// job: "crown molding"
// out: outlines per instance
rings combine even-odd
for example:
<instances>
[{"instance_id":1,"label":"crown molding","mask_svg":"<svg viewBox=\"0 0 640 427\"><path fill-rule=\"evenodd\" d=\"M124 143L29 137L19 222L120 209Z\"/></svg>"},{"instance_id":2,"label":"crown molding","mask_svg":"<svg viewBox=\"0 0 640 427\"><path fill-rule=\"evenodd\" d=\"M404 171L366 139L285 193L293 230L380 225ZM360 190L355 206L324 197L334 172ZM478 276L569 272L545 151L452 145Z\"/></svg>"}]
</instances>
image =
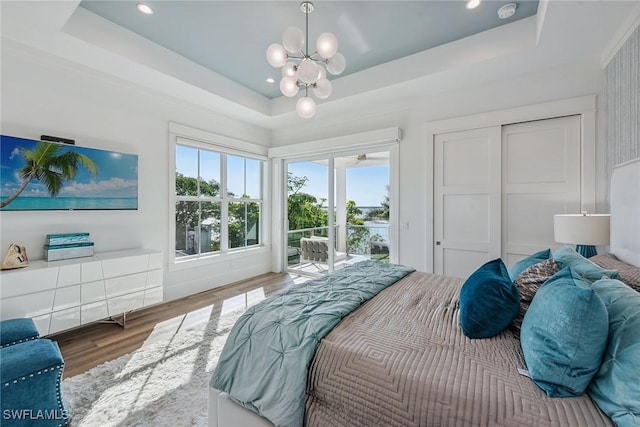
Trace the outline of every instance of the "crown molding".
<instances>
[{"instance_id":1,"label":"crown molding","mask_svg":"<svg viewBox=\"0 0 640 427\"><path fill-rule=\"evenodd\" d=\"M640 25L640 1L638 1L635 9L634 10L620 27L618 31L612 39L610 43L601 55L601 64L603 69L607 67L610 62L615 56L617 53Z\"/></svg>"}]
</instances>

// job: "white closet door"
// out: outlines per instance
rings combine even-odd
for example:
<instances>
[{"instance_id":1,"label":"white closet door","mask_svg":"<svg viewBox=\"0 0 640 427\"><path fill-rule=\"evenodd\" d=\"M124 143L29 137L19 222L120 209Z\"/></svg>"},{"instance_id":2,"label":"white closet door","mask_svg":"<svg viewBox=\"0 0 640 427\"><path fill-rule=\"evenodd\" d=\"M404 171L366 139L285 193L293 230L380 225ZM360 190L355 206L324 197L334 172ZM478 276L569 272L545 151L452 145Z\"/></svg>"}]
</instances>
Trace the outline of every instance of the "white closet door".
<instances>
[{"instance_id":1,"label":"white closet door","mask_svg":"<svg viewBox=\"0 0 640 427\"><path fill-rule=\"evenodd\" d=\"M480 265L491 259L500 257L501 177L501 130L500 126L436 135L434 147L434 235L436 242L434 248L434 269L436 273L465 278Z\"/></svg>"},{"instance_id":2,"label":"white closet door","mask_svg":"<svg viewBox=\"0 0 640 427\"><path fill-rule=\"evenodd\" d=\"M508 267L520 259L537 251L558 245L553 239L553 215L561 213L579 213L581 204L580 137L580 115L503 126L502 131L502 208L503 220L502 239L502 257Z\"/></svg>"}]
</instances>

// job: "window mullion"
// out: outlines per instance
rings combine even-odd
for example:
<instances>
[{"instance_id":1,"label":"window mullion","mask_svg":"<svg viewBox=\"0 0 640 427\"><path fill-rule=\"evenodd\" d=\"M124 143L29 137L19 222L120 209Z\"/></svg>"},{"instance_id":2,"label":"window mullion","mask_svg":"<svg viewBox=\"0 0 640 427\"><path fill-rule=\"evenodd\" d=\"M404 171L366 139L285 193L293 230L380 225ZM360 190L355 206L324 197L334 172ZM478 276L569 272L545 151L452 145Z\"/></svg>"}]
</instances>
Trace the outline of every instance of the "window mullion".
<instances>
[{"instance_id":1,"label":"window mullion","mask_svg":"<svg viewBox=\"0 0 640 427\"><path fill-rule=\"evenodd\" d=\"M246 201L244 204L244 247L248 246L248 204Z\"/></svg>"},{"instance_id":2,"label":"window mullion","mask_svg":"<svg viewBox=\"0 0 640 427\"><path fill-rule=\"evenodd\" d=\"M229 211L229 199L227 191L228 186L227 183L227 154L221 154L220 159L221 163L220 170L221 171L220 176L221 185L220 192L222 197L221 208L221 225L220 229L221 235L220 250L225 253L229 248L229 235L228 231Z\"/></svg>"},{"instance_id":3,"label":"window mullion","mask_svg":"<svg viewBox=\"0 0 640 427\"><path fill-rule=\"evenodd\" d=\"M196 254L200 255L202 246L201 241L202 233L201 235L202 212L202 205L201 201L197 201L198 209L198 219L197 224L194 231L195 232L194 239L194 244L197 244ZM201 151L197 149L197 170L196 189L196 193L199 199L201 195L201 189L200 185L201 181Z\"/></svg>"},{"instance_id":4,"label":"window mullion","mask_svg":"<svg viewBox=\"0 0 640 427\"><path fill-rule=\"evenodd\" d=\"M245 199L244 206L244 229L243 233L244 239L244 247L248 246L248 203ZM247 193L247 160L245 157L243 160L243 198Z\"/></svg>"},{"instance_id":5,"label":"window mullion","mask_svg":"<svg viewBox=\"0 0 640 427\"><path fill-rule=\"evenodd\" d=\"M247 196L247 160L245 157L243 160L243 198L246 194Z\"/></svg>"}]
</instances>

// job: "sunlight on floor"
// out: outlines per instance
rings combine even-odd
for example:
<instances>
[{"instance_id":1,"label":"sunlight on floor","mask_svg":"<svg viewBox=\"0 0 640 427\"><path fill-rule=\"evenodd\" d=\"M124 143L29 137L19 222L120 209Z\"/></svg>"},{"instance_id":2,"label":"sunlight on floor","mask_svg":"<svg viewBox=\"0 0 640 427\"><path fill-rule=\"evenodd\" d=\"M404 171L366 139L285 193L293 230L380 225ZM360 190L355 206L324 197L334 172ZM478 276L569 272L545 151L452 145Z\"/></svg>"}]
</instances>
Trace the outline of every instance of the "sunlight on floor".
<instances>
[{"instance_id":1,"label":"sunlight on floor","mask_svg":"<svg viewBox=\"0 0 640 427\"><path fill-rule=\"evenodd\" d=\"M204 356L200 344L203 339L208 320L215 306L211 305L201 309L195 310L183 316L178 316L158 324L150 337L139 350L133 352L126 364L114 377L119 379L119 383L103 391L93 408L103 407L116 398L119 406L124 409L117 413L118 420L110 419L112 425L125 421L130 414L142 411L152 402L160 401L168 396L174 395L177 390L193 381L193 375L198 364L206 363L206 360L199 360ZM91 411L84 419L86 425L98 425L102 416L100 412Z\"/></svg>"},{"instance_id":2,"label":"sunlight on floor","mask_svg":"<svg viewBox=\"0 0 640 427\"><path fill-rule=\"evenodd\" d=\"M247 308L265 299L265 294L264 289L261 287L242 294L224 300L222 305L221 316L223 316L234 311Z\"/></svg>"},{"instance_id":3,"label":"sunlight on floor","mask_svg":"<svg viewBox=\"0 0 640 427\"><path fill-rule=\"evenodd\" d=\"M210 319L212 311L216 308L213 304L173 318L160 322L158 322L149 336L145 341L144 345L175 335L178 331L196 327L201 325L204 327Z\"/></svg>"},{"instance_id":4,"label":"sunlight on floor","mask_svg":"<svg viewBox=\"0 0 640 427\"><path fill-rule=\"evenodd\" d=\"M127 409L117 414L118 420L109 420L115 423L126 420L127 415L144 410L152 402L160 401L168 396L173 396L181 388L194 380L192 375L204 372L217 362L217 358L226 338L226 334L242 310L266 298L263 290L259 288L226 300L221 304L212 304L158 323L150 335L140 349L132 353L130 358L114 378L121 379L118 384L105 390L96 401L95 408L107 405L117 396L118 404ZM90 411L84 419L88 426L102 418L100 412ZM235 315L222 319L223 314L236 311ZM218 336L221 330L224 335ZM211 343L206 342L212 338Z\"/></svg>"},{"instance_id":5,"label":"sunlight on floor","mask_svg":"<svg viewBox=\"0 0 640 427\"><path fill-rule=\"evenodd\" d=\"M264 287L258 287L223 300L157 323L140 348L129 354L127 358L120 359L120 364L109 367L110 362L105 363L105 369L112 369L111 376L117 383L104 384L91 390L96 395L88 412L79 423L78 427L101 425L121 425L130 417L139 417L159 405L172 404L186 398L194 400L194 383L204 390L216 364L229 332L236 321L246 309L266 299L266 293ZM302 276L290 275L286 285L305 283L310 278ZM206 392L196 398L202 400L201 404L206 405ZM112 408L115 401L120 409L115 412L105 408Z\"/></svg>"}]
</instances>

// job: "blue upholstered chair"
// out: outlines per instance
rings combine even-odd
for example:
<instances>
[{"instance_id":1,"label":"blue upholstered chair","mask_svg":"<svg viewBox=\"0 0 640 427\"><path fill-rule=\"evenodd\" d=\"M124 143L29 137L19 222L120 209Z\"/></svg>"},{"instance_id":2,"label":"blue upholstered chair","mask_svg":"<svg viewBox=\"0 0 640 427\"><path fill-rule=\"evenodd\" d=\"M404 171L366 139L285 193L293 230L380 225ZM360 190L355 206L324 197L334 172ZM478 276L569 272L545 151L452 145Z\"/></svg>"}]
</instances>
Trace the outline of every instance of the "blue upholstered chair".
<instances>
[{"instance_id":1,"label":"blue upholstered chair","mask_svg":"<svg viewBox=\"0 0 640 427\"><path fill-rule=\"evenodd\" d=\"M38 331L31 319L11 319L0 322L0 410L0 426L65 426L71 421L64 402L61 386L64 362L57 343L47 339L39 339Z\"/></svg>"},{"instance_id":2,"label":"blue upholstered chair","mask_svg":"<svg viewBox=\"0 0 640 427\"><path fill-rule=\"evenodd\" d=\"M39 338L39 333L32 320L28 318L18 318L1 321L0 324L0 348L2 348Z\"/></svg>"}]
</instances>

